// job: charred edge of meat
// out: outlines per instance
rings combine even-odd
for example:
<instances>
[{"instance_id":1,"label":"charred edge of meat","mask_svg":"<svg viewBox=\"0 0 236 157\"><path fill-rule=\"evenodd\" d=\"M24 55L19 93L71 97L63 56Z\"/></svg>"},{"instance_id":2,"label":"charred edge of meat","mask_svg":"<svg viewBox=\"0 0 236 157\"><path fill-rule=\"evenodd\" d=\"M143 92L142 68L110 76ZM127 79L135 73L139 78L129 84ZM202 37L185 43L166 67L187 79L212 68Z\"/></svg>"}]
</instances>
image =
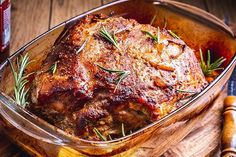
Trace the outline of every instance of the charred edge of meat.
<instances>
[{"instance_id":1,"label":"charred edge of meat","mask_svg":"<svg viewBox=\"0 0 236 157\"><path fill-rule=\"evenodd\" d=\"M31 96L32 100L29 109L38 116L46 120L50 123L73 135L90 140L101 140L94 130L94 129L107 139L111 138L115 139L131 133L161 118L182 105L181 99L188 97L191 93L182 93L175 91L178 89L200 92L207 84L198 62L193 51L182 40L172 37L165 28L158 33L156 28L149 25L143 25L131 19L125 19L121 17L109 17L105 15L88 15L86 18L82 19L69 28L67 32L60 38L49 53L42 66L41 70L37 73L33 82L32 94ZM118 32L115 36L119 49L99 36L99 32L103 27L111 34ZM142 31L144 30L160 35L158 42L155 42ZM120 81L117 89L117 79L122 78L122 71L129 71L129 75ZM56 62L57 64L57 70L53 73L47 70ZM103 70L96 65L106 68L110 70ZM83 49L79 49L83 45Z\"/></svg>"}]
</instances>

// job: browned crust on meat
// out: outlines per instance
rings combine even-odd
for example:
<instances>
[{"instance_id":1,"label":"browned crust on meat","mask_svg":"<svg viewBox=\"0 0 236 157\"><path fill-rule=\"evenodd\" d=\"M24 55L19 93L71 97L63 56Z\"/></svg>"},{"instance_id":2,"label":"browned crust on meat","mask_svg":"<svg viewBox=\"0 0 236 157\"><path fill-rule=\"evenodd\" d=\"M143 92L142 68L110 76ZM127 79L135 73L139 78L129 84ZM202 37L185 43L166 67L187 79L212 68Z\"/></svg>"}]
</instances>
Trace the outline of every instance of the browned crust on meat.
<instances>
[{"instance_id":1,"label":"browned crust on meat","mask_svg":"<svg viewBox=\"0 0 236 157\"><path fill-rule=\"evenodd\" d=\"M148 31L153 34L158 34L158 29L149 25L140 24L131 19L125 19L121 17L113 17L107 18L103 15L89 15L71 28L66 36L56 44L48 56L37 75L34 81L34 87L32 91L32 100L34 104L32 110L36 106L52 110L70 119L71 123L77 126L75 132L78 136L89 139L97 139L92 130L96 126L104 135L113 134L119 134L118 128L121 123L125 123L129 130L136 130L164 116L176 108L180 104L179 100L191 94L187 93L180 93L178 89L199 93L207 84L198 62L193 51L181 40L173 37L164 29L160 31L160 39L159 43L152 40L144 31ZM107 72L98 67L97 64L108 69L116 69L129 71L130 73L118 86L115 92L116 84L117 74ZM114 33L117 39L120 50L101 36L98 31L104 26L110 33ZM49 69L56 61L57 67L56 73L53 74ZM84 48L77 55L77 52L86 41ZM56 123L57 127L62 127ZM129 118L129 121L124 120ZM55 103L59 102L62 104Z\"/></svg>"}]
</instances>

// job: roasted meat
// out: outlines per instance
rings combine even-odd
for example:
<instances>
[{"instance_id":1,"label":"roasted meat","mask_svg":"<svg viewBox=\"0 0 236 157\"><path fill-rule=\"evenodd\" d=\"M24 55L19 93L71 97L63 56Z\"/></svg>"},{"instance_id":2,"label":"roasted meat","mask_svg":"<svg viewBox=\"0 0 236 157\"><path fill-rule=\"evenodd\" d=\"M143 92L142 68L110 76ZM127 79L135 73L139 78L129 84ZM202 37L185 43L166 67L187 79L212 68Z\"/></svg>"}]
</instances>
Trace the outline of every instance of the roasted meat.
<instances>
[{"instance_id":1,"label":"roasted meat","mask_svg":"<svg viewBox=\"0 0 236 157\"><path fill-rule=\"evenodd\" d=\"M193 50L186 45L179 37L169 30L156 28L148 24L140 24L132 19L127 19L120 17L107 17L104 15L89 15L71 27L61 39L57 41L45 60L41 68L37 73L34 79L31 91L31 104L29 108L32 112L41 117L50 123L62 129L71 134L76 135L82 138L92 140L100 140L97 131L106 138L110 137L114 139L131 133L157 120L166 115L183 104L184 100L194 95L202 90L207 84Z\"/></svg>"}]
</instances>

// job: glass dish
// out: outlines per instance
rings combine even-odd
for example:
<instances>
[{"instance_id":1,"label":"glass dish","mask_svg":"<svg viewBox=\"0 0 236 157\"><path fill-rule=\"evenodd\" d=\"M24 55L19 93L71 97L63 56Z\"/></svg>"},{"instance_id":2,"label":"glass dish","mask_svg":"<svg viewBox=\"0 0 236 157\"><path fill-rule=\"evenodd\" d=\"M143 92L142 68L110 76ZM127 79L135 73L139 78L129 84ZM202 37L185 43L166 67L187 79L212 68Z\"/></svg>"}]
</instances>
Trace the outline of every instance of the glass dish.
<instances>
[{"instance_id":1,"label":"glass dish","mask_svg":"<svg viewBox=\"0 0 236 157\"><path fill-rule=\"evenodd\" d=\"M185 104L159 120L125 137L110 141L101 142L89 141L72 136L53 126L32 114L26 110L15 104L13 100L8 95L13 91L13 77L9 65L7 61L0 65L0 73L1 77L0 84L0 113L2 118L1 122L5 133L11 137L15 142L29 152L36 156L51 157L70 157L82 155L103 156L108 156L118 154L123 156L127 156L143 143L149 139L153 135L158 135L160 129L183 120L188 119L197 115L208 108L210 103L218 95L222 88L229 78L236 63L236 43L234 35L230 28L220 20L214 16L198 8L177 2L165 0L120 0L97 8L77 16L62 23L36 38L21 48L9 58L13 63L20 54L28 53L31 59L36 61L37 64L32 64L28 70L32 71L38 69L52 46L65 33L67 29L80 19L89 14L95 14L99 13L112 14L114 16L122 16L126 18L132 18L141 23L149 23L155 14L158 18L152 25L163 27L167 20L167 28L174 31L192 48L197 52L200 47L204 52L209 49L213 52L215 57L223 56L227 59L224 65L225 68L217 78L200 93ZM198 53L195 54L199 57Z\"/></svg>"}]
</instances>

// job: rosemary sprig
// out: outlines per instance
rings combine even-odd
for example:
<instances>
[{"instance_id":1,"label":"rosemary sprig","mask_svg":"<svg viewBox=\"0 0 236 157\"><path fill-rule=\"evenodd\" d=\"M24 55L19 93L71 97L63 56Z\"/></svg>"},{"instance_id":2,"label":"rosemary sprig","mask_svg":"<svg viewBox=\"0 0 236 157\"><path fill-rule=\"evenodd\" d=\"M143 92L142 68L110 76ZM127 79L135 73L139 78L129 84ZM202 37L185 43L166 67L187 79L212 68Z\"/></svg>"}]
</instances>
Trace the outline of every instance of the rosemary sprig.
<instances>
[{"instance_id":1,"label":"rosemary sprig","mask_svg":"<svg viewBox=\"0 0 236 157\"><path fill-rule=\"evenodd\" d=\"M207 63L205 62L203 56L201 48L199 51L200 53L200 65L203 72L205 76L210 76L212 75L214 71L220 70L224 69L220 67L222 64L226 59L222 57L221 57L215 61L216 62L211 63L211 54L210 50L208 50L208 54L206 55L208 55L207 59Z\"/></svg>"},{"instance_id":2,"label":"rosemary sprig","mask_svg":"<svg viewBox=\"0 0 236 157\"><path fill-rule=\"evenodd\" d=\"M106 137L103 136L97 128L94 128L93 130L98 137L103 141L107 141Z\"/></svg>"},{"instance_id":3,"label":"rosemary sprig","mask_svg":"<svg viewBox=\"0 0 236 157\"><path fill-rule=\"evenodd\" d=\"M130 73L130 71L120 70L114 70L105 68L97 64L96 64L98 67L105 71L106 71L110 73L114 73L118 74L118 78L115 80L116 86L114 90L114 93L116 91L121 81L125 79Z\"/></svg>"},{"instance_id":4,"label":"rosemary sprig","mask_svg":"<svg viewBox=\"0 0 236 157\"><path fill-rule=\"evenodd\" d=\"M121 130L123 138L124 137L126 136L125 133L124 124L122 122L121 126Z\"/></svg>"},{"instance_id":5,"label":"rosemary sprig","mask_svg":"<svg viewBox=\"0 0 236 157\"><path fill-rule=\"evenodd\" d=\"M141 31L147 34L151 39L157 43L159 43L160 39L160 30L158 26L158 30L157 35L154 35L148 31Z\"/></svg>"},{"instance_id":6,"label":"rosemary sprig","mask_svg":"<svg viewBox=\"0 0 236 157\"><path fill-rule=\"evenodd\" d=\"M182 101L193 97L197 95L199 93L197 92L195 93L194 93L179 100L181 100Z\"/></svg>"},{"instance_id":7,"label":"rosemary sprig","mask_svg":"<svg viewBox=\"0 0 236 157\"><path fill-rule=\"evenodd\" d=\"M186 90L176 89L177 92L184 93L194 93L195 94L197 92L191 91Z\"/></svg>"},{"instance_id":8,"label":"rosemary sprig","mask_svg":"<svg viewBox=\"0 0 236 157\"><path fill-rule=\"evenodd\" d=\"M85 47L88 40L87 38L76 52L76 54L79 54Z\"/></svg>"},{"instance_id":9,"label":"rosemary sprig","mask_svg":"<svg viewBox=\"0 0 236 157\"><path fill-rule=\"evenodd\" d=\"M191 91L178 89L174 89L176 91L182 93L188 93L192 95L189 95L179 100L184 100L192 97L198 94L198 92ZM168 88L171 90L173 90L173 88L174 87L169 86Z\"/></svg>"},{"instance_id":10,"label":"rosemary sprig","mask_svg":"<svg viewBox=\"0 0 236 157\"><path fill-rule=\"evenodd\" d=\"M110 134L108 136L110 140L113 140Z\"/></svg>"},{"instance_id":11,"label":"rosemary sprig","mask_svg":"<svg viewBox=\"0 0 236 157\"><path fill-rule=\"evenodd\" d=\"M151 26L156 19L157 15L154 15L150 22L150 24Z\"/></svg>"},{"instance_id":12,"label":"rosemary sprig","mask_svg":"<svg viewBox=\"0 0 236 157\"><path fill-rule=\"evenodd\" d=\"M55 62L50 68L50 69L53 75L54 73L55 75L57 68L57 62Z\"/></svg>"},{"instance_id":13,"label":"rosemary sprig","mask_svg":"<svg viewBox=\"0 0 236 157\"><path fill-rule=\"evenodd\" d=\"M119 46L118 47L118 43L114 34L110 34L105 28L104 26L100 31L100 35L115 46L118 50L121 50Z\"/></svg>"},{"instance_id":14,"label":"rosemary sprig","mask_svg":"<svg viewBox=\"0 0 236 157\"><path fill-rule=\"evenodd\" d=\"M169 34L173 37L177 39L180 39L179 36L178 36L173 32L171 30L167 30Z\"/></svg>"},{"instance_id":15,"label":"rosemary sprig","mask_svg":"<svg viewBox=\"0 0 236 157\"><path fill-rule=\"evenodd\" d=\"M26 68L32 61L29 61L29 57L28 54L23 55L25 56L20 56L20 60L17 59L17 70L15 70L10 60L8 58L13 75L15 84L14 89L14 98L17 104L22 105L20 106L24 107L28 104L27 99L27 94L29 89L25 89L25 86L28 82L27 78L33 73L30 73L24 76L24 72Z\"/></svg>"},{"instance_id":16,"label":"rosemary sprig","mask_svg":"<svg viewBox=\"0 0 236 157\"><path fill-rule=\"evenodd\" d=\"M142 31L145 33L153 40L157 42L158 42L158 37L155 35L154 35L148 31Z\"/></svg>"},{"instance_id":17,"label":"rosemary sprig","mask_svg":"<svg viewBox=\"0 0 236 157\"><path fill-rule=\"evenodd\" d=\"M164 20L164 27L162 28L166 29L167 25L167 21L165 17Z\"/></svg>"}]
</instances>

